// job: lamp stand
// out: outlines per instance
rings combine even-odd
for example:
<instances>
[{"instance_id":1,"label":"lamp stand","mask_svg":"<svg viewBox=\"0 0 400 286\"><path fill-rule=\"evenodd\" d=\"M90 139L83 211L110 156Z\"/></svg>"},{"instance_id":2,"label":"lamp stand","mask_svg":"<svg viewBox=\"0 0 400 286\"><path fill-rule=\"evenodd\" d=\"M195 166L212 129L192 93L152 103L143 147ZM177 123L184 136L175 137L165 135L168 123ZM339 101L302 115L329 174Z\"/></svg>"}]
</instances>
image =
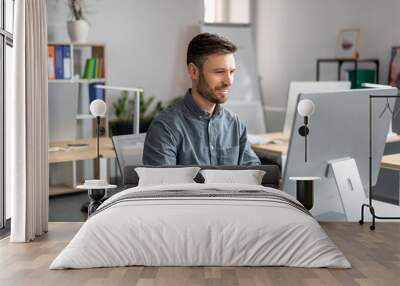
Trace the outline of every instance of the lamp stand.
<instances>
[{"instance_id":1,"label":"lamp stand","mask_svg":"<svg viewBox=\"0 0 400 286\"><path fill-rule=\"evenodd\" d=\"M96 161L97 167L97 179L100 179L100 158L99 145L100 129L100 116L98 116L96 117L97 125L97 163Z\"/></svg>"},{"instance_id":2,"label":"lamp stand","mask_svg":"<svg viewBox=\"0 0 400 286\"><path fill-rule=\"evenodd\" d=\"M98 208L106 194L106 189L101 188L99 189L95 188L91 189L88 188L89 203L88 208L88 216L89 216ZM99 143L100 131L100 116L96 116L97 132L97 153L96 164L97 168L96 172L97 172L96 177L99 181L100 179L100 152L99 148L100 142Z\"/></svg>"}]
</instances>

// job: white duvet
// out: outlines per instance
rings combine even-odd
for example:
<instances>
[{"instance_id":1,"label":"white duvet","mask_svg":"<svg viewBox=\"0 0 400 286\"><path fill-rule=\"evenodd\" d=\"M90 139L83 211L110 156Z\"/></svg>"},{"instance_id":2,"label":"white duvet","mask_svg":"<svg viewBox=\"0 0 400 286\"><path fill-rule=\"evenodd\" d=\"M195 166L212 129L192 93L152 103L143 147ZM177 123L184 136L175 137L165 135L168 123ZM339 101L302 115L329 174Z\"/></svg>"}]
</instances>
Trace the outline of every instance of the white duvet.
<instances>
[{"instance_id":1,"label":"white duvet","mask_svg":"<svg viewBox=\"0 0 400 286\"><path fill-rule=\"evenodd\" d=\"M113 196L100 206L101 211L89 218L72 240L51 264L49 269L105 267L136 265L156 266L274 266L350 268L350 264L313 217L291 205L255 198L237 198L233 197L219 198L208 197L158 198L122 201L115 203L120 198L134 192L181 190L201 191L206 192L208 188L220 191L260 190L288 198L296 202L294 198L278 190L261 186L230 184L193 184L137 187L125 190Z\"/></svg>"}]
</instances>

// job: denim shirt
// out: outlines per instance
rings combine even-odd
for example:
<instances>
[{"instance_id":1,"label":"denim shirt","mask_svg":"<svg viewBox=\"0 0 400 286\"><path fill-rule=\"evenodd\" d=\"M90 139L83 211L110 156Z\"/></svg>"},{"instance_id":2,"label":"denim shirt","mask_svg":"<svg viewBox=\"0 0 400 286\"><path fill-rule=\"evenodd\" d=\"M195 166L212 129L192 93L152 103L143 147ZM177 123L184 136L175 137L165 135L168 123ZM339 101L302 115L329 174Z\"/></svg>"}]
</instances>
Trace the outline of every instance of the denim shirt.
<instances>
[{"instance_id":1,"label":"denim shirt","mask_svg":"<svg viewBox=\"0 0 400 286\"><path fill-rule=\"evenodd\" d=\"M144 145L143 158L143 164L149 165L259 165L260 161L247 142L246 126L239 120L238 116L220 105L216 105L213 116L200 108L194 101L191 94L190 88L183 99L160 113L153 121L147 132Z\"/></svg>"}]
</instances>

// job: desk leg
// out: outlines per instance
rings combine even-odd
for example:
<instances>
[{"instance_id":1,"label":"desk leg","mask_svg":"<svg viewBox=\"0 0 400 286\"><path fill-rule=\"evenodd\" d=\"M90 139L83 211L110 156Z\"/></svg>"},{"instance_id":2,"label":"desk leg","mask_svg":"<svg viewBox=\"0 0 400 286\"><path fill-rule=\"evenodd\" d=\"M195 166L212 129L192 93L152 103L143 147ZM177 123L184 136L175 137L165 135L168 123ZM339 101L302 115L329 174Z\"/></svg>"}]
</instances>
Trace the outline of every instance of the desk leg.
<instances>
[{"instance_id":1,"label":"desk leg","mask_svg":"<svg viewBox=\"0 0 400 286\"><path fill-rule=\"evenodd\" d=\"M77 182L77 166L76 168L77 164L76 161L72 161L72 184L74 189L76 189L77 185L78 185Z\"/></svg>"},{"instance_id":2,"label":"desk leg","mask_svg":"<svg viewBox=\"0 0 400 286\"><path fill-rule=\"evenodd\" d=\"M341 79L342 62L340 61L339 60L338 65L337 69L338 67L337 74L337 80L340 81Z\"/></svg>"},{"instance_id":3,"label":"desk leg","mask_svg":"<svg viewBox=\"0 0 400 286\"><path fill-rule=\"evenodd\" d=\"M108 181L108 160L105 158L100 158L100 179L107 181Z\"/></svg>"},{"instance_id":4,"label":"desk leg","mask_svg":"<svg viewBox=\"0 0 400 286\"><path fill-rule=\"evenodd\" d=\"M76 161L72 161L68 162L61 163L63 164L62 168L62 182L71 188L76 189L77 185L77 176L76 165ZM55 175L57 176L58 172L59 172L57 168Z\"/></svg>"},{"instance_id":5,"label":"desk leg","mask_svg":"<svg viewBox=\"0 0 400 286\"><path fill-rule=\"evenodd\" d=\"M108 182L109 182L108 177L108 159L104 158L100 158L100 168L99 172L100 176L100 179L105 181ZM107 189L106 191L106 197L107 195Z\"/></svg>"},{"instance_id":6,"label":"desk leg","mask_svg":"<svg viewBox=\"0 0 400 286\"><path fill-rule=\"evenodd\" d=\"M376 67L376 83L379 84L379 74L380 70L379 65L379 61L377 61L376 63L375 61Z\"/></svg>"},{"instance_id":7,"label":"desk leg","mask_svg":"<svg viewBox=\"0 0 400 286\"><path fill-rule=\"evenodd\" d=\"M358 88L357 85L358 81L357 83L358 79L358 62L357 59L354 63L354 77L355 87L353 88Z\"/></svg>"}]
</instances>

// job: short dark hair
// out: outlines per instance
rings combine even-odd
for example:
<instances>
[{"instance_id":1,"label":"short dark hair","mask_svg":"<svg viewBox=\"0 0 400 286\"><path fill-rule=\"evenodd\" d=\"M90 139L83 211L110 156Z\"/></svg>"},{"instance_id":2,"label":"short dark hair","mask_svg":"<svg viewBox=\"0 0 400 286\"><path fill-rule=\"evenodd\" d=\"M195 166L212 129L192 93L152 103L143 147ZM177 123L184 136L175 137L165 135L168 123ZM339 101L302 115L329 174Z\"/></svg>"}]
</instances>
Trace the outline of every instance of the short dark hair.
<instances>
[{"instance_id":1,"label":"short dark hair","mask_svg":"<svg viewBox=\"0 0 400 286\"><path fill-rule=\"evenodd\" d=\"M188 46L187 53L187 66L190 63L194 63L197 67L201 68L205 61L205 57L212 54L230 54L236 52L237 48L235 45L226 39L216 34L205 33L201 33L194 37L190 42Z\"/></svg>"}]
</instances>

